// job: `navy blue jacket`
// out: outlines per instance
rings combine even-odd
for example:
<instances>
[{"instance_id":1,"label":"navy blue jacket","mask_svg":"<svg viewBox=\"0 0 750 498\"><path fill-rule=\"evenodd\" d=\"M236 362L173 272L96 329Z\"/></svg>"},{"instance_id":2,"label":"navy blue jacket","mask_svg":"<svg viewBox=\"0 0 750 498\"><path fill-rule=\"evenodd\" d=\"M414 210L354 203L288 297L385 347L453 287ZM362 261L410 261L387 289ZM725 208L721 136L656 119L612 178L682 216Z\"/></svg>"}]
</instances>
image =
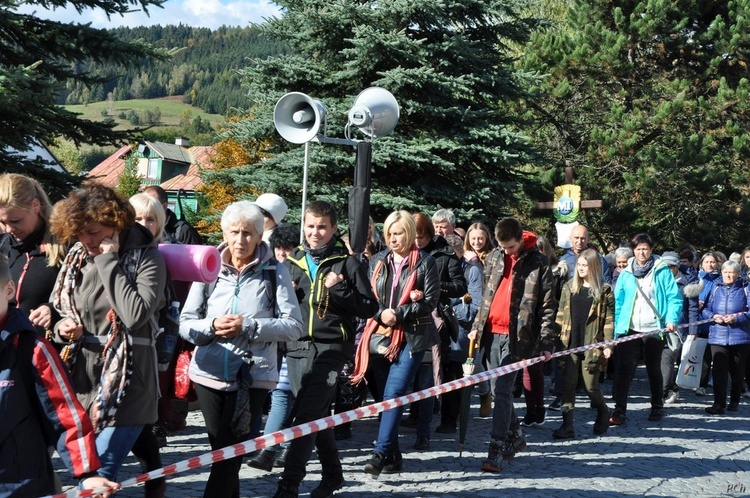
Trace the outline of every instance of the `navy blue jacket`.
<instances>
[{"instance_id":1,"label":"navy blue jacket","mask_svg":"<svg viewBox=\"0 0 750 498\"><path fill-rule=\"evenodd\" d=\"M699 283L698 275L696 271L692 270L685 266L681 265L676 280L679 292L683 297L683 302L682 315L680 319L680 325L690 323L699 320L700 316L699 307L698 299L691 299L685 292L686 287L695 285ZM684 340L688 334L697 334L697 326L691 325L687 328L681 328L678 330Z\"/></svg>"},{"instance_id":2,"label":"navy blue jacket","mask_svg":"<svg viewBox=\"0 0 750 498\"><path fill-rule=\"evenodd\" d=\"M699 320L702 316L702 312L705 308L708 297L716 284L722 281L721 273L716 273L706 274L702 269L698 273L699 279L696 283L688 285L685 289L685 296L691 298L691 309L697 309L696 313L689 318L691 322ZM696 327L691 327L690 334L697 334L699 337L708 338L710 324L703 324Z\"/></svg>"},{"instance_id":3,"label":"navy blue jacket","mask_svg":"<svg viewBox=\"0 0 750 498\"><path fill-rule=\"evenodd\" d=\"M710 325L708 340L709 344L726 346L750 344L750 314L748 310L748 294L743 279L737 279L731 287L717 280L713 290L709 296L702 313L705 319L711 319L715 315L725 315L739 313L731 324L715 323Z\"/></svg>"},{"instance_id":4,"label":"navy blue jacket","mask_svg":"<svg viewBox=\"0 0 750 498\"><path fill-rule=\"evenodd\" d=\"M0 332L0 448L0 497L34 497L55 493L53 469L47 449L48 445L54 445L62 459L77 478L88 477L100 466L96 450L93 428L88 416L76 397L65 370L55 349L45 340L35 336L34 329L23 312L11 307Z\"/></svg>"},{"instance_id":5,"label":"navy blue jacket","mask_svg":"<svg viewBox=\"0 0 750 498\"><path fill-rule=\"evenodd\" d=\"M474 265L463 261L462 265L468 289L469 301L467 304L465 297L451 299L455 314L459 324L459 334L458 341L451 340L450 347L450 361L464 363L468 356L468 350L469 344L468 335L481 303L483 295L482 278L482 271Z\"/></svg>"}]
</instances>

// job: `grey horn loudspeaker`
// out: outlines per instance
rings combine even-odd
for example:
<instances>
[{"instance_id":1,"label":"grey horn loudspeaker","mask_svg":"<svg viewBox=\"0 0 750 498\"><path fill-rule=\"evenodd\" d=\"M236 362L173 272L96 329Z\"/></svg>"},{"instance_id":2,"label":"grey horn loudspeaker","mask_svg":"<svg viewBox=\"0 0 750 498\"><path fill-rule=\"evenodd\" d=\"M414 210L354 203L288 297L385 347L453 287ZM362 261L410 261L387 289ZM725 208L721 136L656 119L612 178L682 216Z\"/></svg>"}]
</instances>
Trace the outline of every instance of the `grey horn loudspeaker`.
<instances>
[{"instance_id":1,"label":"grey horn loudspeaker","mask_svg":"<svg viewBox=\"0 0 750 498\"><path fill-rule=\"evenodd\" d=\"M379 87L370 87L361 92L357 97L354 104L348 114L348 125L356 127L364 134L374 139L389 134L397 125L399 118L399 106L394 96L388 91Z\"/></svg>"},{"instance_id":2,"label":"grey horn loudspeaker","mask_svg":"<svg viewBox=\"0 0 750 498\"><path fill-rule=\"evenodd\" d=\"M327 110L322 103L301 92L290 92L281 97L275 107L273 120L276 129L283 138L291 143L302 144L308 142L314 138L325 121Z\"/></svg>"}]
</instances>

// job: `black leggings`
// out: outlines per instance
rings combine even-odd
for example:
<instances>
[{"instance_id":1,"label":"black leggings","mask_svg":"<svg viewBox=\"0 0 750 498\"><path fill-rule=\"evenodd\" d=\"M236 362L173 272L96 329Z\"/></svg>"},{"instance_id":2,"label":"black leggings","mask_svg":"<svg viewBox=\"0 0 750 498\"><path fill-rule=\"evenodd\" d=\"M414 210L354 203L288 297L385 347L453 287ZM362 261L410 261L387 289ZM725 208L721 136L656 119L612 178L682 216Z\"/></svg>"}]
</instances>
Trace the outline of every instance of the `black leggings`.
<instances>
[{"instance_id":1,"label":"black leggings","mask_svg":"<svg viewBox=\"0 0 750 498\"><path fill-rule=\"evenodd\" d=\"M726 407L726 397L728 378L731 377L730 402L735 403L739 403L742 392L745 364L750 348L750 344L725 346L712 344L710 347L713 363L713 380L714 404L721 407Z\"/></svg>"},{"instance_id":2,"label":"black leggings","mask_svg":"<svg viewBox=\"0 0 750 498\"><path fill-rule=\"evenodd\" d=\"M235 437L231 430L231 421L235 410L237 391L229 392L212 389L196 383L195 387L212 451L242 442L244 438ZM204 492L204 498L239 498L239 473L243 457L236 457L212 464L209 477ZM262 416L262 409L269 390L265 389L250 388L251 419Z\"/></svg>"}]
</instances>

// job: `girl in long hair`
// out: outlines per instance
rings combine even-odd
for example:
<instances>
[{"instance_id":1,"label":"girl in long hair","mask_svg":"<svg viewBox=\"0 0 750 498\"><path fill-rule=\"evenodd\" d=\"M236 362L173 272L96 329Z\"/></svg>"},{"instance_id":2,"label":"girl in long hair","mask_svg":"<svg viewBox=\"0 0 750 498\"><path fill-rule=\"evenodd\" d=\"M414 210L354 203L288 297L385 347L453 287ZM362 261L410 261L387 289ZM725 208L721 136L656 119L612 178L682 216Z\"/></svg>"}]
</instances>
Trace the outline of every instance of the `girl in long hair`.
<instances>
[{"instance_id":1,"label":"girl in long hair","mask_svg":"<svg viewBox=\"0 0 750 498\"><path fill-rule=\"evenodd\" d=\"M573 348L612 339L614 318L614 296L611 286L603 280L600 255L594 250L588 249L581 253L577 260L573 278L564 285L558 310L557 321L561 328L560 339L565 349ZM560 439L571 438L575 436L573 425L576 389L581 378L586 391L597 413L593 434L602 435L608 431L610 413L599 386L599 374L606 366L606 360L612 355L612 349L608 347L603 349L591 349L583 353L578 353L565 356L562 361L563 378L562 401L563 425L553 432L553 437Z\"/></svg>"},{"instance_id":2,"label":"girl in long hair","mask_svg":"<svg viewBox=\"0 0 750 498\"><path fill-rule=\"evenodd\" d=\"M482 268L487 257L494 247L493 240L489 230L483 223L479 222L472 224L467 230L464 242L464 258L469 263L480 262Z\"/></svg>"}]
</instances>

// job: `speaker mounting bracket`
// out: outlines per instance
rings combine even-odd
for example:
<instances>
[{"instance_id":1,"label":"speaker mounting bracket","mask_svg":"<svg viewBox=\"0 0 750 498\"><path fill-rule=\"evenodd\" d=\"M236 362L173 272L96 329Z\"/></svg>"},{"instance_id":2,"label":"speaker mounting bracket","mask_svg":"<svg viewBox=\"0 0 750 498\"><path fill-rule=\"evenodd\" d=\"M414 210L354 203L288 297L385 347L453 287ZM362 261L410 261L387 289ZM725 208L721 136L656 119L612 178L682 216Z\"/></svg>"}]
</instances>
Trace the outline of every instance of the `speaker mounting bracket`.
<instances>
[{"instance_id":1,"label":"speaker mounting bracket","mask_svg":"<svg viewBox=\"0 0 750 498\"><path fill-rule=\"evenodd\" d=\"M317 134L311 141L321 143L347 146L356 147L360 140L350 139L346 139L331 137L326 136L321 134Z\"/></svg>"}]
</instances>

